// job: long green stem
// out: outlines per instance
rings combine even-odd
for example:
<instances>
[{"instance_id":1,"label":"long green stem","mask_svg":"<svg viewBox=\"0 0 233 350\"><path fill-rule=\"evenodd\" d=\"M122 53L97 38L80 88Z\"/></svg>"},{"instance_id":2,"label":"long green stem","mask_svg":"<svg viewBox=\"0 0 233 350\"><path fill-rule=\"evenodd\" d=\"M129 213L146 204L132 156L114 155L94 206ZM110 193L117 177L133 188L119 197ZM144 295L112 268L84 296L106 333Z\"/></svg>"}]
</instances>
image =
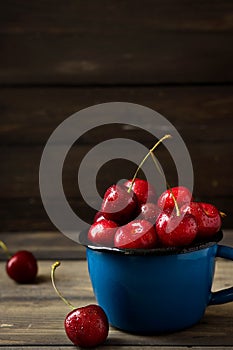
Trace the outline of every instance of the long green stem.
<instances>
[{"instance_id":1,"label":"long green stem","mask_svg":"<svg viewBox=\"0 0 233 350\"><path fill-rule=\"evenodd\" d=\"M150 156L151 152L153 152L164 140L172 137L172 136L168 134L164 136L149 150L149 151L145 157L143 159L139 165L133 177L132 181L128 190L128 193L130 193L130 191L131 191L136 178L139 171L148 157Z\"/></svg>"},{"instance_id":2,"label":"long green stem","mask_svg":"<svg viewBox=\"0 0 233 350\"><path fill-rule=\"evenodd\" d=\"M54 263L51 267L51 279L53 287L55 290L58 296L62 299L64 303L73 309L75 309L75 307L66 299L65 299L61 293L57 288L55 282L55 271L58 266L60 266L61 263L57 261L57 262Z\"/></svg>"},{"instance_id":3,"label":"long green stem","mask_svg":"<svg viewBox=\"0 0 233 350\"><path fill-rule=\"evenodd\" d=\"M172 191L172 189L168 182L166 180L166 185L171 194L171 195L173 199L176 210L177 217L178 216L180 216L180 211L176 200L174 195ZM158 163L156 158L152 151L150 153L153 161L157 169L161 176L163 176L163 174L161 168Z\"/></svg>"},{"instance_id":4,"label":"long green stem","mask_svg":"<svg viewBox=\"0 0 233 350\"><path fill-rule=\"evenodd\" d=\"M0 246L9 259L11 258L11 255L7 247L3 241L0 241Z\"/></svg>"}]
</instances>

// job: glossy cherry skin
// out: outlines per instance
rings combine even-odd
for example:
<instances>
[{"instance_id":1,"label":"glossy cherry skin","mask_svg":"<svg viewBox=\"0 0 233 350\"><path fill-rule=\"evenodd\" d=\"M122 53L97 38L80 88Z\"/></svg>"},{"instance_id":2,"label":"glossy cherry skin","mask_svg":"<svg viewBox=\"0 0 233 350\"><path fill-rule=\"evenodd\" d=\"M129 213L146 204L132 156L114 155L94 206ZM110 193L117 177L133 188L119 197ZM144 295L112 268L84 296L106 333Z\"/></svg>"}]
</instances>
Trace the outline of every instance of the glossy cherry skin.
<instances>
[{"instance_id":1,"label":"glossy cherry skin","mask_svg":"<svg viewBox=\"0 0 233 350\"><path fill-rule=\"evenodd\" d=\"M197 236L198 228L197 223L194 217L189 214L185 214L182 219L172 212L167 210L167 211L161 213L158 217L156 221L156 231L160 242L163 246L168 247L185 246L191 244Z\"/></svg>"},{"instance_id":2,"label":"glossy cherry skin","mask_svg":"<svg viewBox=\"0 0 233 350\"><path fill-rule=\"evenodd\" d=\"M112 247L114 246L114 239L115 233L118 227L118 226L115 222L105 219L101 219L99 218L90 228L88 232L88 237L89 241L93 242L93 243L105 246Z\"/></svg>"},{"instance_id":3,"label":"glossy cherry skin","mask_svg":"<svg viewBox=\"0 0 233 350\"><path fill-rule=\"evenodd\" d=\"M99 221L103 219L105 219L105 217L104 217L102 212L99 211L95 214L93 222L95 222Z\"/></svg>"},{"instance_id":4,"label":"glossy cherry skin","mask_svg":"<svg viewBox=\"0 0 233 350\"><path fill-rule=\"evenodd\" d=\"M141 205L147 202L155 202L157 201L157 197L156 192L154 188L150 183L145 180L137 178L136 178L133 184L132 189L132 190L135 194L137 198L139 205ZM132 179L127 181L123 184L128 188L129 188L132 182Z\"/></svg>"},{"instance_id":5,"label":"glossy cherry skin","mask_svg":"<svg viewBox=\"0 0 233 350\"><path fill-rule=\"evenodd\" d=\"M153 225L149 221L143 220L135 220L130 222L124 226L120 227L116 232L114 241L115 247L122 248L140 249L155 248L157 241L157 237L155 229Z\"/></svg>"},{"instance_id":6,"label":"glossy cherry skin","mask_svg":"<svg viewBox=\"0 0 233 350\"><path fill-rule=\"evenodd\" d=\"M155 224L157 218L161 211L156 204L152 203L145 203L147 204L142 204L141 209L140 219L143 219L149 221L153 224Z\"/></svg>"},{"instance_id":7,"label":"glossy cherry skin","mask_svg":"<svg viewBox=\"0 0 233 350\"><path fill-rule=\"evenodd\" d=\"M163 192L160 196L157 203L159 208L163 209L161 210L173 209L175 205L174 201L174 197L175 199L179 208L180 207L186 203L190 203L193 199L192 195L188 188L181 186L177 186L179 187L174 187Z\"/></svg>"},{"instance_id":8,"label":"glossy cherry skin","mask_svg":"<svg viewBox=\"0 0 233 350\"><path fill-rule=\"evenodd\" d=\"M14 280L19 283L30 283L34 281L36 277L38 271L38 267L37 262L35 258L31 252L27 251L23 250L25 251L19 251L12 256L7 262L6 267L7 274Z\"/></svg>"},{"instance_id":9,"label":"glossy cherry skin","mask_svg":"<svg viewBox=\"0 0 233 350\"><path fill-rule=\"evenodd\" d=\"M134 218L137 212L138 208L138 204L137 199L133 191L132 190L129 194L126 187L122 185L113 185L108 188L104 196L103 203L102 201L101 211L104 217L109 220L113 221L119 224L123 224L128 222Z\"/></svg>"},{"instance_id":10,"label":"glossy cherry skin","mask_svg":"<svg viewBox=\"0 0 233 350\"><path fill-rule=\"evenodd\" d=\"M107 317L103 309L99 306L94 304L79 308L72 311L66 316L64 324L66 333L68 337L73 343L75 345L81 347L94 347L99 345L103 343L107 338L109 329L109 325Z\"/></svg>"},{"instance_id":11,"label":"glossy cherry skin","mask_svg":"<svg viewBox=\"0 0 233 350\"><path fill-rule=\"evenodd\" d=\"M202 239L207 239L209 238L219 231L221 227L221 217L219 211L214 205L206 203L196 202L192 202L188 205L184 205L181 209L181 212L192 214L195 218L197 222L198 227L198 231L197 238Z\"/></svg>"}]
</instances>

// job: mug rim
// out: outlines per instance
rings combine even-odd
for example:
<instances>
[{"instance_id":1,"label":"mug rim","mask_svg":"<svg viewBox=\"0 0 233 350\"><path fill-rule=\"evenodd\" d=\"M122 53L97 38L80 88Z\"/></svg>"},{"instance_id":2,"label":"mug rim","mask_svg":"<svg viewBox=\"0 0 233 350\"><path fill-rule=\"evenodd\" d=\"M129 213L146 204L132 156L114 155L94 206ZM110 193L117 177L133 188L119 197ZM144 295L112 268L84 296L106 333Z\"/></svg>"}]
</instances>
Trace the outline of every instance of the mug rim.
<instances>
[{"instance_id":1,"label":"mug rim","mask_svg":"<svg viewBox=\"0 0 233 350\"><path fill-rule=\"evenodd\" d=\"M218 231L214 236L212 236L210 240L205 240L193 242L193 244L187 246L171 247L162 247L146 249L138 249L109 247L100 245L95 245L88 240L87 236L88 230L84 230L79 233L79 243L83 246L94 251L112 254L128 255L133 256L140 256L155 255L153 256L171 255L186 254L208 248L213 246L223 239L223 234L222 230Z\"/></svg>"}]
</instances>

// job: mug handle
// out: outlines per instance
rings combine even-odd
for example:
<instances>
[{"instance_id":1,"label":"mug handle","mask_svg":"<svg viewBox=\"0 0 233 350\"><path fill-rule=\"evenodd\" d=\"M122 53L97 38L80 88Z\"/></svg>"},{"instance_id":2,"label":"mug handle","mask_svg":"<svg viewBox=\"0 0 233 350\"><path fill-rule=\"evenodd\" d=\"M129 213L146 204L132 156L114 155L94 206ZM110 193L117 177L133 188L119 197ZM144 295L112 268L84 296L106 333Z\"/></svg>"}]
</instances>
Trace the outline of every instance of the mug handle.
<instances>
[{"instance_id":1,"label":"mug handle","mask_svg":"<svg viewBox=\"0 0 233 350\"><path fill-rule=\"evenodd\" d=\"M209 305L214 305L226 303L233 301L233 287L231 287L215 292L211 292L210 300ZM233 260L233 248L227 246L219 245L218 246L216 254L216 257L220 257L226 259Z\"/></svg>"}]
</instances>

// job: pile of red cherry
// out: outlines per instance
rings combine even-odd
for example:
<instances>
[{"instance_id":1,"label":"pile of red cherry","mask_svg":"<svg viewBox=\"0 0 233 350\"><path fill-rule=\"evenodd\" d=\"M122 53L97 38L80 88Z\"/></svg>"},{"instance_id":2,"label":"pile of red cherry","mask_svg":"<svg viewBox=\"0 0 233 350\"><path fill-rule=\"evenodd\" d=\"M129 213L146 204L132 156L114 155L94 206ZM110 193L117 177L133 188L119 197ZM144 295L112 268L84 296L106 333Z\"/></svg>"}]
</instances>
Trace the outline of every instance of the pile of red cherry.
<instances>
[{"instance_id":1,"label":"pile of red cherry","mask_svg":"<svg viewBox=\"0 0 233 350\"><path fill-rule=\"evenodd\" d=\"M137 178L134 181L130 180L121 185L113 185L107 189L104 196L100 212L97 212L93 223L88 232L88 240L92 243L103 246L111 247L137 249L145 249L161 247L171 247L186 246L196 241L210 240L221 228L221 214L215 206L209 203L195 202L189 189L181 186L170 188L161 194L158 199L154 187L145 180Z\"/></svg>"}]
</instances>

